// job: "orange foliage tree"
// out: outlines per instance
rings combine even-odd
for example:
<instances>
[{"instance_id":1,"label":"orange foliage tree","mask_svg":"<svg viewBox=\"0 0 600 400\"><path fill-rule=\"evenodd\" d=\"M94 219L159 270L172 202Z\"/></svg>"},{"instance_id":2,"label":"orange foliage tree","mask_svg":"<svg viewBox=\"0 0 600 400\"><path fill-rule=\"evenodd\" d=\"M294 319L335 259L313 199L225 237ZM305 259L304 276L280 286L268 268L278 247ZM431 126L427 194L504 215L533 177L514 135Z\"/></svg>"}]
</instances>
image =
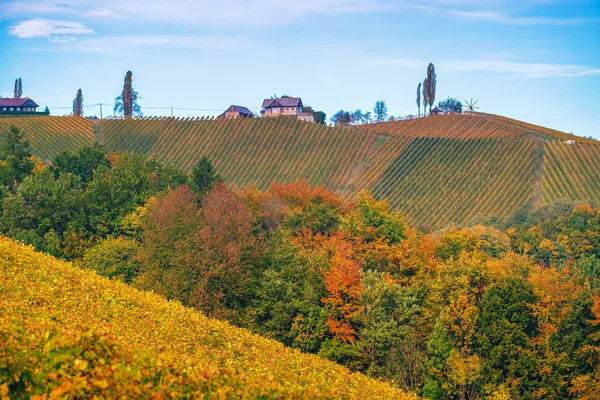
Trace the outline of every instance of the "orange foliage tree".
<instances>
[{"instance_id":1,"label":"orange foliage tree","mask_svg":"<svg viewBox=\"0 0 600 400\"><path fill-rule=\"evenodd\" d=\"M360 304L360 298L363 288L360 275L361 267L353 258L352 249L350 243L344 241L342 237L337 236L331 239L336 243L336 251L331 260L330 269L324 276L325 286L329 294L326 298L322 299L323 303L331 309L327 320L327 324L333 336L339 339L344 343L354 343L357 338L356 322L359 316L362 312L363 308Z\"/></svg>"}]
</instances>

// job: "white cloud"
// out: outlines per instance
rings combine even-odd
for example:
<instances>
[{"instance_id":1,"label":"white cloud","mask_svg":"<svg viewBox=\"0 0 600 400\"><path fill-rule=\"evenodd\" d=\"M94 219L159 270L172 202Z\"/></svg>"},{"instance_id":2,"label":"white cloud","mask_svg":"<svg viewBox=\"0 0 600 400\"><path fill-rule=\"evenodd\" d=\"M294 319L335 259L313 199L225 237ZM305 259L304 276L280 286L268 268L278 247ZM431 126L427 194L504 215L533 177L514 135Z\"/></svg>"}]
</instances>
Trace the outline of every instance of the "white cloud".
<instances>
[{"instance_id":1,"label":"white cloud","mask_svg":"<svg viewBox=\"0 0 600 400\"><path fill-rule=\"evenodd\" d=\"M487 22L492 22L510 25L530 26L543 25L577 25L587 22L583 19L567 18L533 17L521 16L512 16L503 12L493 11L467 11L445 10L444 12L451 16L463 19Z\"/></svg>"},{"instance_id":2,"label":"white cloud","mask_svg":"<svg viewBox=\"0 0 600 400\"><path fill-rule=\"evenodd\" d=\"M568 77L589 76L600 75L600 68L589 67L580 65L572 65L545 63L536 63L505 61L456 60L441 60L436 63L436 68L440 70L466 72L486 72L502 74L509 77L520 78L537 78ZM380 59L368 62L377 65L397 66L404 68L421 68L429 63L424 60L393 58L388 59Z\"/></svg>"},{"instance_id":3,"label":"white cloud","mask_svg":"<svg viewBox=\"0 0 600 400\"><path fill-rule=\"evenodd\" d=\"M544 11L550 9L558 4L569 5L568 0L521 0L517 3L511 0L308 0L296 1L274 0L74 0L0 0L6 2L0 10L0 14L64 14L96 19L119 19L130 18L139 21L160 21L203 25L226 28L282 26L311 15L324 14L361 13L373 13L395 11L418 10L446 18L522 26L543 25L574 25L592 21L592 19L572 18L566 16L543 16Z\"/></svg>"},{"instance_id":4,"label":"white cloud","mask_svg":"<svg viewBox=\"0 0 600 400\"><path fill-rule=\"evenodd\" d=\"M248 39L240 37L228 36L202 36L180 35L151 35L147 36L113 36L97 38L82 39L74 43L66 44L56 49L62 51L76 51L106 54L116 54L122 51L129 51L133 48L161 47L161 49L170 48L174 48L200 50L225 50L247 45Z\"/></svg>"},{"instance_id":5,"label":"white cloud","mask_svg":"<svg viewBox=\"0 0 600 400\"><path fill-rule=\"evenodd\" d=\"M101 19L124 19L124 17L110 10L94 10L90 11L86 11L83 15L88 18Z\"/></svg>"},{"instance_id":6,"label":"white cloud","mask_svg":"<svg viewBox=\"0 0 600 400\"><path fill-rule=\"evenodd\" d=\"M303 17L320 13L347 13L380 12L398 7L392 0L304 0L300 2L275 0L174 0L168 1L156 0L62 0L65 4L58 5L53 0L10 0L3 11L8 14L26 13L31 14L63 14L76 15L88 18L110 18L114 19L129 18L138 20L176 22L229 28L275 26L284 25Z\"/></svg>"},{"instance_id":7,"label":"white cloud","mask_svg":"<svg viewBox=\"0 0 600 400\"><path fill-rule=\"evenodd\" d=\"M75 37L71 36L55 36L51 38L50 42L53 43L65 43L72 42L77 40Z\"/></svg>"},{"instance_id":8,"label":"white cloud","mask_svg":"<svg viewBox=\"0 0 600 400\"><path fill-rule=\"evenodd\" d=\"M30 38L49 37L52 35L74 35L91 34L95 32L83 24L78 22L68 21L60 21L38 18L21 22L14 26L10 30L10 34L22 38Z\"/></svg>"},{"instance_id":9,"label":"white cloud","mask_svg":"<svg viewBox=\"0 0 600 400\"><path fill-rule=\"evenodd\" d=\"M450 61L445 64L445 68L450 70L470 72L489 72L504 73L514 77L527 78L569 77L585 76L600 75L600 68L595 68L578 65L552 64L550 63L532 63L504 61Z\"/></svg>"}]
</instances>

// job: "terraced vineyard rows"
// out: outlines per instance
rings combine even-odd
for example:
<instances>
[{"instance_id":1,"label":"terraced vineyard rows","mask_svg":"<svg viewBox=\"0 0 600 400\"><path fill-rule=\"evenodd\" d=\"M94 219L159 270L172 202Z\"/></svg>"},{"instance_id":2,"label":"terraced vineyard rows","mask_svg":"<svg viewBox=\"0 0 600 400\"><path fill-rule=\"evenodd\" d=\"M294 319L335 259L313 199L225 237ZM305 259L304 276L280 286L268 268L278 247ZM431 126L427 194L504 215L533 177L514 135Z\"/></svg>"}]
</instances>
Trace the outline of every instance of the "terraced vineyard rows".
<instances>
[{"instance_id":1,"label":"terraced vineyard rows","mask_svg":"<svg viewBox=\"0 0 600 400\"><path fill-rule=\"evenodd\" d=\"M306 179L313 185L324 185L351 200L359 190L368 189L379 198L387 198L393 207L402 211L414 225L427 225L435 229L452 222L463 222L476 215L505 217L524 204L533 201L545 203L565 198L600 202L600 144L596 141L497 116L478 113L467 115L449 115L339 129L283 118L243 120L227 120L152 118L102 121L102 126L96 126L96 136L109 150L134 152L190 170L201 156L208 156L230 188L237 189L253 186L265 190L271 183L283 183ZM92 124L83 118L65 117L0 119L0 130L14 124L23 128L37 155L48 161L61 150L75 150L94 141ZM562 142L571 139L577 141L573 146Z\"/></svg>"},{"instance_id":2,"label":"terraced vineyard rows","mask_svg":"<svg viewBox=\"0 0 600 400\"><path fill-rule=\"evenodd\" d=\"M307 178L313 185L324 185L334 189L348 179L354 163L362 160L376 135L345 129L330 128L320 125L296 121L286 118L247 120L225 120L172 119L107 121L103 125L103 142L110 150L134 152L148 155L190 171L201 156L209 157L225 180L234 188L256 187L264 190L274 183L285 183Z\"/></svg>"},{"instance_id":3,"label":"terraced vineyard rows","mask_svg":"<svg viewBox=\"0 0 600 400\"><path fill-rule=\"evenodd\" d=\"M373 124L361 125L359 129L364 129L373 133L385 133L397 136L415 138L419 137L462 138L505 138L520 137L527 133L527 129L521 126L504 123L493 118L480 114L452 114L443 116L434 116L430 117Z\"/></svg>"},{"instance_id":4,"label":"terraced vineyard rows","mask_svg":"<svg viewBox=\"0 0 600 400\"><path fill-rule=\"evenodd\" d=\"M559 143L546 143L544 154L544 165L542 179L542 202L547 203L562 199L582 200L593 201L600 205L600 146L594 145L576 144L570 145Z\"/></svg>"},{"instance_id":5,"label":"terraced vineyard rows","mask_svg":"<svg viewBox=\"0 0 600 400\"><path fill-rule=\"evenodd\" d=\"M44 116L42 117L12 118L0 118L0 133L8 131L11 125L18 126L24 133L26 138L30 141L34 154L45 161L49 161L62 151L69 150L74 152L83 147L94 144L94 134L91 122L85 118L79 117L54 117Z\"/></svg>"},{"instance_id":6,"label":"terraced vineyard rows","mask_svg":"<svg viewBox=\"0 0 600 400\"><path fill-rule=\"evenodd\" d=\"M551 138L563 141L570 140L574 140L579 143L591 144L600 146L600 141L593 139L582 137L552 129L543 127L525 122L501 116L490 114L478 114L501 122L526 129L527 131L541 133Z\"/></svg>"},{"instance_id":7,"label":"terraced vineyard rows","mask_svg":"<svg viewBox=\"0 0 600 400\"><path fill-rule=\"evenodd\" d=\"M540 164L542 155L538 145L532 140L468 139L459 140L440 138L417 138L405 147L381 175L379 179L373 181L367 188L378 198L386 198L394 208L401 210L413 225L425 225L433 229L441 228L448 223L462 223L473 217L480 215L505 217L532 198L536 167Z\"/></svg>"}]
</instances>

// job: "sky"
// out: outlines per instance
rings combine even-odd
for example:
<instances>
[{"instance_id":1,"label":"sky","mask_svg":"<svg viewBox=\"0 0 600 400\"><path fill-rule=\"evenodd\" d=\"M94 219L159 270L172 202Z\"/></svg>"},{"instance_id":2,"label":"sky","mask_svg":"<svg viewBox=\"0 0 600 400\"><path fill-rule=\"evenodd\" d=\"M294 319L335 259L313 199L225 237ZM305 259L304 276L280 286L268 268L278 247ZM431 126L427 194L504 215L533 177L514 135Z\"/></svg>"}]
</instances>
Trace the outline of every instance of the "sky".
<instances>
[{"instance_id":1,"label":"sky","mask_svg":"<svg viewBox=\"0 0 600 400\"><path fill-rule=\"evenodd\" d=\"M0 0L0 96L12 97L15 77L23 79L23 94L50 108L52 115L69 114L78 88L82 88L86 115L99 115L101 102L104 116L111 115L115 97L120 94L127 69L133 71L133 87L140 93L142 110L146 116L173 114L180 117L217 115L232 104L243 105L258 113L263 99L283 94L302 97L304 104L326 112L329 118L337 109L372 111L375 101L386 101L390 116L417 114L416 87L425 77L428 63L435 63L437 78L436 102L451 96L463 100L476 99L480 111L503 115L582 136L600 137L600 0L292 0Z\"/></svg>"}]
</instances>

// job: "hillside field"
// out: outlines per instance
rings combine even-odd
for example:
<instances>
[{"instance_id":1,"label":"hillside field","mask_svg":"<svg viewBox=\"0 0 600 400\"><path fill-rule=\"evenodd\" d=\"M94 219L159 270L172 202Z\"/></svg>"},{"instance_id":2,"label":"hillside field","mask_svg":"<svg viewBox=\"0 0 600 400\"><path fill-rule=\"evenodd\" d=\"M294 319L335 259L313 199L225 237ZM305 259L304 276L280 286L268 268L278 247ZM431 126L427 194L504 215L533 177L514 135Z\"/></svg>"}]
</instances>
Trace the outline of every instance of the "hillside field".
<instances>
[{"instance_id":1,"label":"hillside field","mask_svg":"<svg viewBox=\"0 0 600 400\"><path fill-rule=\"evenodd\" d=\"M52 117L0 119L0 130L13 123L23 128L37 155L46 160L50 159L62 149L74 151L93 142L94 136L110 150L140 153L180 167L189 172L200 157L208 157L229 186L234 189L253 187L264 190L274 183L286 183L306 179L313 185L323 185L351 200L359 190L368 189L379 199L387 199L394 208L403 212L411 225L437 229L453 223L463 223L475 217L494 217L505 218L526 205L541 205L564 199L600 202L600 142L498 116L479 114L438 116L345 128L334 128L285 118L232 120L149 118L95 122L74 117Z\"/></svg>"},{"instance_id":2,"label":"hillside field","mask_svg":"<svg viewBox=\"0 0 600 400\"><path fill-rule=\"evenodd\" d=\"M48 396L40 398L133 398L290 398L409 399L416 398L385 383L373 380L318 357L286 348L281 344L205 316L176 302L169 302L157 295L136 290L125 284L99 277L95 273L77 268L68 263L37 252L7 238L0 237L0 394L3 398L27 398L35 394Z\"/></svg>"}]
</instances>

